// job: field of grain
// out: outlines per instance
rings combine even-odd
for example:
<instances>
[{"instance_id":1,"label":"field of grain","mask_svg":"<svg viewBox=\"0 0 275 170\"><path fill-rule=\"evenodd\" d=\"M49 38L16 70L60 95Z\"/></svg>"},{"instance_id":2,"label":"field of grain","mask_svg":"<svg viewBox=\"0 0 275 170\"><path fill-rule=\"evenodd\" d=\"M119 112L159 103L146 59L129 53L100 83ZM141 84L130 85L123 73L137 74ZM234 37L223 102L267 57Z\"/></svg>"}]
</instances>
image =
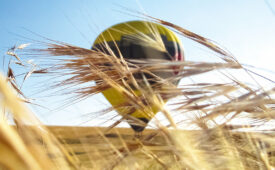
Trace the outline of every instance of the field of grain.
<instances>
[{"instance_id":1,"label":"field of grain","mask_svg":"<svg viewBox=\"0 0 275 170\"><path fill-rule=\"evenodd\" d=\"M32 101L28 100L18 86L17 78L10 61L6 76L0 76L0 100L1 108L0 131L0 169L44 170L49 169L192 169L222 169L244 169L275 169L275 154L274 125L275 115L274 106L275 102L274 97L275 90L274 81L257 74L241 65L235 57L229 52L210 40L172 23L144 15L152 21L167 26L186 38L196 42L210 50L219 57L220 62L177 61L168 63L162 61L154 62L146 61L139 63L133 68L128 68L131 62L115 56L103 54L97 51L74 46L69 44L44 38L44 42L38 42L39 46L26 48L29 44L23 44L12 48L6 53L17 60L13 63L25 68L30 65L32 69L20 74L23 82L33 75L45 76L53 76L54 84L49 87L61 92L71 100L75 101L92 96L110 87L122 91L126 99L132 102L130 107L144 108L144 101L149 101L158 107L165 120L166 124L154 117L155 129L146 129L141 135L136 136L132 129L114 127L122 121L129 121L128 115L124 115L110 127L77 127L45 126L27 106L33 104ZM191 83L176 87L171 85L169 88L147 91L140 89L142 95L137 96L128 84L136 81L132 75L137 72L146 73L157 70L169 70L172 66L182 66L182 73L166 79L170 81L191 78ZM228 81L222 82L206 82L194 81L196 77L214 72ZM254 78L255 84L245 83L238 75L233 75L234 71L238 73L243 72L250 76L257 76L268 84L265 88ZM173 112L179 114L193 114L188 123L194 126L194 130L183 130L180 119ZM177 107L174 111L165 108L165 97L181 97L172 105ZM25 55L46 61L46 65L37 65L21 58ZM106 113L117 109L113 108L106 108ZM167 81L160 79L162 83Z\"/></svg>"},{"instance_id":2,"label":"field of grain","mask_svg":"<svg viewBox=\"0 0 275 170\"><path fill-rule=\"evenodd\" d=\"M104 165L105 167L118 165L118 167L138 168L142 168L142 164L147 164L148 168L150 169L148 165L154 166L162 169L176 168L171 165L173 161L169 160L174 156L164 134L156 130L145 130L142 136L143 140L139 141L133 137L133 133L132 129L126 128L113 128L110 132L103 134L103 132L108 128L84 127L58 127L54 126L52 127L48 127L51 132L58 138L67 150L79 160L80 166L83 168L92 168L98 165ZM252 149L246 142L246 136L250 136L254 138L255 141L261 141L261 137L266 136L261 133L249 132L251 133L236 132L235 133L229 134L231 139L234 145L238 145L242 150L242 154L247 158L247 163L256 156L252 151ZM267 152L271 166L275 166L275 144L267 147ZM183 135L195 138L199 138L199 136L203 136L203 131L186 131L180 130L178 136ZM248 163L246 168L257 169L257 164ZM271 138L275 138L275 133L269 133ZM185 143L184 139L180 142ZM206 138L204 142L208 142ZM173 129L172 131L169 133L173 133ZM213 147L210 144L209 147ZM215 137L213 133L213 138Z\"/></svg>"}]
</instances>

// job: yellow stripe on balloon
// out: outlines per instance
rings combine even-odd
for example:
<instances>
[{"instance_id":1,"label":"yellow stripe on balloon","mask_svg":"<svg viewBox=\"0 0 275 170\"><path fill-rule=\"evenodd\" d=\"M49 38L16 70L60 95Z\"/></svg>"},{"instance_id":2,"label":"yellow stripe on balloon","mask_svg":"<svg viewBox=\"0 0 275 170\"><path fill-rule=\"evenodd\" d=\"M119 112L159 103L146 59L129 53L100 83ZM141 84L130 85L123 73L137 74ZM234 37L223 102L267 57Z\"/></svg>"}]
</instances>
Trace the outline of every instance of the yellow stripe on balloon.
<instances>
[{"instance_id":1,"label":"yellow stripe on balloon","mask_svg":"<svg viewBox=\"0 0 275 170\"><path fill-rule=\"evenodd\" d=\"M158 109L159 107L155 105L156 106L152 105L154 106L149 105L139 109L135 108L135 111L129 114L129 111L132 109L124 107L120 107L116 108L116 110L120 115L124 116L127 114L136 118L145 118L149 120L153 118L155 114L159 111ZM107 89L102 92L103 94L108 100L112 106L120 106L128 103L128 99L125 95L114 88L113 89L112 87ZM134 90L134 93L138 96L140 95L140 91L136 90Z\"/></svg>"},{"instance_id":2,"label":"yellow stripe on balloon","mask_svg":"<svg viewBox=\"0 0 275 170\"><path fill-rule=\"evenodd\" d=\"M106 42L113 41L117 41L121 40L121 37L127 35L142 33L145 34L150 34L155 31L156 31L161 35L162 35L166 36L168 41L172 41L181 44L180 40L176 37L172 31L161 25L154 23L143 21L132 21L130 22L117 24L106 30L101 33L96 40L95 39L94 45Z\"/></svg>"}]
</instances>

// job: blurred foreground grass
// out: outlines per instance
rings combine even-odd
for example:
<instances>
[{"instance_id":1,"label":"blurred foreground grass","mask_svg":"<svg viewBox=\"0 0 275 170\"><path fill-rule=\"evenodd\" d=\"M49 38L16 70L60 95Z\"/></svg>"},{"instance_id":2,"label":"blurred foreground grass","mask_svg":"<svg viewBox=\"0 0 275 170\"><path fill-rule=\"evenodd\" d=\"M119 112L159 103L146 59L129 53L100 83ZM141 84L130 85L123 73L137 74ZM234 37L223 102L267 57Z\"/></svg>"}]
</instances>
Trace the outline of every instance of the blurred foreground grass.
<instances>
[{"instance_id":1,"label":"blurred foreground grass","mask_svg":"<svg viewBox=\"0 0 275 170\"><path fill-rule=\"evenodd\" d=\"M0 87L2 108L8 109L16 121L16 126L8 125L4 118L1 119L0 134L0 165L2 169L111 169L273 169L275 158L274 133L238 132L233 132L229 129L213 128L215 129L191 131L162 129L154 130L145 130L143 136L140 140L134 139L132 130L127 128L114 128L109 132L104 134L107 128L87 127L45 127L30 113L8 85L3 76L1 76Z\"/></svg>"}]
</instances>

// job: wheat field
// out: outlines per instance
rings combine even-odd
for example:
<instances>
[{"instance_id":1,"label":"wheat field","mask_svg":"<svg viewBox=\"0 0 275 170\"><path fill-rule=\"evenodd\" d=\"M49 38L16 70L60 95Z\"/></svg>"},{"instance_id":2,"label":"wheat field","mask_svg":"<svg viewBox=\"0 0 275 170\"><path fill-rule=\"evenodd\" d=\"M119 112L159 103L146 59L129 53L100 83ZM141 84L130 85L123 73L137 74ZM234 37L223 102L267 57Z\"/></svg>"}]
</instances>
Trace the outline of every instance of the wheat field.
<instances>
[{"instance_id":1,"label":"wheat field","mask_svg":"<svg viewBox=\"0 0 275 170\"><path fill-rule=\"evenodd\" d=\"M129 69L130 61L68 44L47 39L43 41L38 41L39 47L34 47L24 44L11 49L7 53L16 60L18 65L26 65L23 56L29 56L41 58L48 63L27 71L23 76L23 82L33 75L47 75L62 78L51 87L61 88L63 94L74 94L72 99L77 100L89 97L100 92L108 87L113 87L125 92L127 99L142 103L142 98L132 95L131 91L123 86L124 80L134 81L132 74L138 71L145 72L163 69L169 69L171 65L184 67L182 73L168 79L175 80L188 78L213 72L217 72L229 81L225 83L197 82L182 85L178 87L171 86L167 89L153 93L165 96L180 97L178 101L174 103L176 110L167 110L164 106L162 97L144 93L143 97L147 100L155 102L164 116L166 124L156 118L154 122L155 128L145 130L140 138L135 138L133 131L129 128L115 128L119 121L128 121L123 119L119 120L109 127L80 127L44 126L26 105L31 102L24 98L24 94L17 85L17 79L11 65L6 76L0 75L0 101L1 105L0 134L0 169L29 169L33 170L46 169L194 169L233 169L275 169L275 153L274 126L262 130L256 129L268 123L274 124L275 115L274 106L274 81L259 75L256 75L265 81L269 82L269 86L265 87L252 85L241 81L241 78L235 77L228 70L244 71L249 75L255 75L252 71L242 66L232 54L210 40L172 23L148 16L142 15L148 19L168 27L179 33L179 35L196 42L204 46L218 55L221 60L220 62L199 62L189 61L166 63L168 62L146 62L139 65L134 69ZM189 123L195 126L194 130L188 130L181 128L179 121L173 116L173 112L180 114L195 113ZM245 123L241 121L237 124L230 122L246 119ZM101 83L89 85L93 81L100 81ZM111 111L116 108L108 108L107 111ZM108 72L103 66L108 66Z\"/></svg>"}]
</instances>

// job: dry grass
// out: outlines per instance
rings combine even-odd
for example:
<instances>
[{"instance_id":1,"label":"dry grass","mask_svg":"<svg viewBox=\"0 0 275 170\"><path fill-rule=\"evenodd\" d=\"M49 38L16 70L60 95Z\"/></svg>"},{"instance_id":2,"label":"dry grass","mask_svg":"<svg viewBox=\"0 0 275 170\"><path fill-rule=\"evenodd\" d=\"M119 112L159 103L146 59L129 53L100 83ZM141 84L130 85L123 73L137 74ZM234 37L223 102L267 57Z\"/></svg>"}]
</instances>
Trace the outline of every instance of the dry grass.
<instances>
[{"instance_id":1,"label":"dry grass","mask_svg":"<svg viewBox=\"0 0 275 170\"><path fill-rule=\"evenodd\" d=\"M10 113L16 125L16 129L10 125L9 126L7 119L2 117L1 121L0 132L0 145L1 149L0 156L1 167L9 169L47 169L64 168L69 166L73 162L63 148L52 134L48 133L47 128L42 125L39 120L35 118L33 114L29 112L22 102L16 95L14 91L7 83L5 78L1 75L0 80L1 104L2 116L6 113ZM54 155L52 157L48 155Z\"/></svg>"},{"instance_id":2,"label":"dry grass","mask_svg":"<svg viewBox=\"0 0 275 170\"><path fill-rule=\"evenodd\" d=\"M151 18L155 21L170 27L182 35L203 45L217 53L223 62L194 62L190 61L178 62L156 61L140 61L126 60L122 57L118 58L115 56L54 41L42 42L42 48L24 49L24 55L33 55L46 61L45 65L38 66L32 63L26 63L14 51L26 47L15 47L8 52L16 58L19 65L32 65L31 69L23 77L24 82L33 74L51 75L58 78L53 87L64 94L73 94L73 101L84 99L111 87L123 92L131 105L120 107L132 107L144 109L144 101L156 104L166 119L166 124L156 118L154 119L156 130L146 130L141 139L133 139L133 133L128 129L112 129L108 132L103 128L50 127L46 128L27 110L22 101L10 87L14 87L20 97L27 101L16 82L16 78L10 66L8 72L8 84L5 78L1 77L0 82L1 106L3 115L10 114L16 125L16 129L8 125L6 116L1 120L0 129L0 166L4 169L117 169L268 169L274 169L275 163L275 153L274 126L265 131L255 132L255 126L259 124L263 125L269 122L274 122L275 115L274 108L274 94L275 90L274 83L270 89L260 86L256 87L238 80L228 70L237 70L244 71L251 77L252 72L244 67L229 53L210 40L193 33L171 23L157 19ZM161 70L171 71L171 66L183 66L182 72L176 76L165 79L158 78L159 82L155 84L153 88L148 85L147 89L141 88L132 75L137 72L146 73ZM178 87L173 86L170 82L212 73L216 72L227 79L226 83L199 82L184 84ZM174 114L179 115L193 114L188 123L199 129L194 131L181 130L181 120L173 119ZM173 104L176 109L171 111L164 108L164 101L174 97L180 97ZM137 96L129 84L140 90L142 95ZM231 123L245 118L245 123L239 121L238 125ZM166 88L160 88L163 83ZM114 122L115 126L120 122ZM117 108L110 108L109 111Z\"/></svg>"}]
</instances>

